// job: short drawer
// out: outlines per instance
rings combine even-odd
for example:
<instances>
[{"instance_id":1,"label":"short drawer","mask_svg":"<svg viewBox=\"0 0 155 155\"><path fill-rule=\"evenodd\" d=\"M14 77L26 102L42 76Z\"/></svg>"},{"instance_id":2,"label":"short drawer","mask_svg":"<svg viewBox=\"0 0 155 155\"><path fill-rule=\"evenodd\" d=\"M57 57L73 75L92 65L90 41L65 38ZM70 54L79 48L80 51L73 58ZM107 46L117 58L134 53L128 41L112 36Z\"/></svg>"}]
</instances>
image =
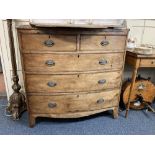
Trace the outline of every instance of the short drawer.
<instances>
[{"instance_id":1,"label":"short drawer","mask_svg":"<svg viewBox=\"0 0 155 155\"><path fill-rule=\"evenodd\" d=\"M94 73L76 74L56 75L31 75L27 74L25 78L26 78L26 82L27 92L32 93L37 93L42 92L46 93L69 92L85 92L99 90L104 90L108 88L118 88L120 87L121 77L121 72L108 72L106 73Z\"/></svg>"},{"instance_id":2,"label":"short drawer","mask_svg":"<svg viewBox=\"0 0 155 155\"><path fill-rule=\"evenodd\" d=\"M155 67L155 58L153 59L141 59L140 63L140 67Z\"/></svg>"},{"instance_id":3,"label":"short drawer","mask_svg":"<svg viewBox=\"0 0 155 155\"><path fill-rule=\"evenodd\" d=\"M30 112L35 114L49 114L51 113L60 114L72 112L78 112L102 109L104 108L108 108L116 106L118 106L119 100L119 90L115 90L111 91L97 93L81 94L67 95L47 96L28 96L28 101Z\"/></svg>"},{"instance_id":4,"label":"short drawer","mask_svg":"<svg viewBox=\"0 0 155 155\"><path fill-rule=\"evenodd\" d=\"M113 36L97 35L81 35L80 50L103 50L101 51L106 50L124 50L125 48L126 40L126 36Z\"/></svg>"},{"instance_id":5,"label":"short drawer","mask_svg":"<svg viewBox=\"0 0 155 155\"><path fill-rule=\"evenodd\" d=\"M22 44L22 49L25 50L38 50L42 51L42 50L59 51L75 51L76 49L76 41L77 43L76 35L54 35L38 34L22 34L21 38Z\"/></svg>"},{"instance_id":6,"label":"short drawer","mask_svg":"<svg viewBox=\"0 0 155 155\"><path fill-rule=\"evenodd\" d=\"M23 54L23 60L24 58L23 64L24 62L24 67L25 71L38 71L36 72L42 71L47 72L52 71L50 72L71 71L90 71L103 70L120 69L122 68L124 63L123 64L124 53L115 53L111 54Z\"/></svg>"}]
</instances>

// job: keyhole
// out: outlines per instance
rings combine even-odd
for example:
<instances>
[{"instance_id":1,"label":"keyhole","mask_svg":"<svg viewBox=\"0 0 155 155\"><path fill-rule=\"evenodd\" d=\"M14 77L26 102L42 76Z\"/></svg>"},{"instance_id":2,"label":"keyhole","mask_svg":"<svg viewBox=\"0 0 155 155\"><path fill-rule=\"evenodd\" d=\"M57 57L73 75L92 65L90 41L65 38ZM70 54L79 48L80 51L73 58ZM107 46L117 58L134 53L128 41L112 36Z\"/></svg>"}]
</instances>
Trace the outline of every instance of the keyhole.
<instances>
[{"instance_id":1,"label":"keyhole","mask_svg":"<svg viewBox=\"0 0 155 155\"><path fill-rule=\"evenodd\" d=\"M77 98L79 98L79 95L77 95Z\"/></svg>"},{"instance_id":2,"label":"keyhole","mask_svg":"<svg viewBox=\"0 0 155 155\"><path fill-rule=\"evenodd\" d=\"M79 53L78 55L78 59L80 57Z\"/></svg>"},{"instance_id":3,"label":"keyhole","mask_svg":"<svg viewBox=\"0 0 155 155\"><path fill-rule=\"evenodd\" d=\"M79 78L80 75L78 73L77 77Z\"/></svg>"}]
</instances>

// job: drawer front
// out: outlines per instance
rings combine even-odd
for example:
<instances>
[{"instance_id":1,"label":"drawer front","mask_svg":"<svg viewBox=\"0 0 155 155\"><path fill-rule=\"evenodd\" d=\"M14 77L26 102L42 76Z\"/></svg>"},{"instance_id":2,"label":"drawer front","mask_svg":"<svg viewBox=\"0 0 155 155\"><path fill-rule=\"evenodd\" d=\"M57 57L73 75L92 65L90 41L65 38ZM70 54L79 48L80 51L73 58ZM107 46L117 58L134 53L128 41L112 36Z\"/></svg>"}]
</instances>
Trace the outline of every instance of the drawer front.
<instances>
[{"instance_id":1,"label":"drawer front","mask_svg":"<svg viewBox=\"0 0 155 155\"><path fill-rule=\"evenodd\" d=\"M50 71L54 72L67 71L87 71L102 70L121 69L123 66L123 60L124 54L122 53L116 53L114 54L23 54L24 63L24 67L26 71L45 71L43 72Z\"/></svg>"},{"instance_id":2,"label":"drawer front","mask_svg":"<svg viewBox=\"0 0 155 155\"><path fill-rule=\"evenodd\" d=\"M85 92L99 90L103 90L109 88L116 88L120 87L121 77L121 72L108 72L106 73L102 73L86 74L62 75L26 75L26 82L27 92L32 93L45 92L43 93L62 92Z\"/></svg>"},{"instance_id":3,"label":"drawer front","mask_svg":"<svg viewBox=\"0 0 155 155\"><path fill-rule=\"evenodd\" d=\"M82 35L81 38L81 44L80 49L83 50L124 50L125 48L126 40L126 36L112 36L96 35Z\"/></svg>"},{"instance_id":4,"label":"drawer front","mask_svg":"<svg viewBox=\"0 0 155 155\"><path fill-rule=\"evenodd\" d=\"M22 42L22 49L25 50L38 50L42 51L42 50L59 51L75 51L76 49L76 35L54 35L38 34L22 34L21 40Z\"/></svg>"},{"instance_id":5,"label":"drawer front","mask_svg":"<svg viewBox=\"0 0 155 155\"><path fill-rule=\"evenodd\" d=\"M140 66L141 67L155 67L155 58L153 59L141 59Z\"/></svg>"},{"instance_id":6,"label":"drawer front","mask_svg":"<svg viewBox=\"0 0 155 155\"><path fill-rule=\"evenodd\" d=\"M81 94L68 95L50 96L28 96L28 103L30 108L29 108L31 113L42 114L54 113L59 114L59 113L63 114L64 113L86 111L95 110L99 109L112 107L114 106L118 106L119 100L119 90L114 90L112 91L103 92L99 93Z\"/></svg>"}]
</instances>

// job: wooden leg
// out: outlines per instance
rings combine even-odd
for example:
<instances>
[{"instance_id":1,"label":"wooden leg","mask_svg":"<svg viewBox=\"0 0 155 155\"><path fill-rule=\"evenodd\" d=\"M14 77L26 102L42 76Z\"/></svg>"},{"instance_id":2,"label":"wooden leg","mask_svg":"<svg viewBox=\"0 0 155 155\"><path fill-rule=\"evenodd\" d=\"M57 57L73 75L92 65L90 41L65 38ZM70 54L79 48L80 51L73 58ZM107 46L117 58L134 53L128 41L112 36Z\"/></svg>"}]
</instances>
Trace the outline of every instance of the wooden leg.
<instances>
[{"instance_id":1,"label":"wooden leg","mask_svg":"<svg viewBox=\"0 0 155 155\"><path fill-rule=\"evenodd\" d=\"M113 115L114 119L117 119L118 117L118 107L115 107L113 110Z\"/></svg>"},{"instance_id":2,"label":"wooden leg","mask_svg":"<svg viewBox=\"0 0 155 155\"><path fill-rule=\"evenodd\" d=\"M31 127L31 128L35 126L36 118L34 116L30 115L29 116L29 127Z\"/></svg>"},{"instance_id":3,"label":"wooden leg","mask_svg":"<svg viewBox=\"0 0 155 155\"><path fill-rule=\"evenodd\" d=\"M136 78L138 68L135 68L132 75L132 78L130 90L128 99L128 103L127 104L125 117L127 118L128 117L128 113L130 105L130 100L134 86Z\"/></svg>"}]
</instances>

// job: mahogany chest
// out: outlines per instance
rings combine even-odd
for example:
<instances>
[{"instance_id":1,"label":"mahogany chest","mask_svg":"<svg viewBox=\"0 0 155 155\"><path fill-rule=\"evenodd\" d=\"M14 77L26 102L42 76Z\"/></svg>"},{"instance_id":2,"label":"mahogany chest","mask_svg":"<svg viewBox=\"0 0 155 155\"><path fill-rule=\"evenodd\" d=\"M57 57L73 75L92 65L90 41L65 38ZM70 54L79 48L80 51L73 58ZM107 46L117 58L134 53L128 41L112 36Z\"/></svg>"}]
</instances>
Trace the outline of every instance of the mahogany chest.
<instances>
[{"instance_id":1,"label":"mahogany chest","mask_svg":"<svg viewBox=\"0 0 155 155\"><path fill-rule=\"evenodd\" d=\"M31 127L35 125L35 119L38 117L67 118L74 118L86 116L102 112L108 110L113 110L114 119L118 117L118 110L123 71L126 45L126 41L128 30L126 29L113 29L107 28L101 29L63 28L36 28L30 27L26 28L22 27L23 28L18 28L18 32L21 55L25 85L27 102L29 117L29 123Z\"/></svg>"}]
</instances>

